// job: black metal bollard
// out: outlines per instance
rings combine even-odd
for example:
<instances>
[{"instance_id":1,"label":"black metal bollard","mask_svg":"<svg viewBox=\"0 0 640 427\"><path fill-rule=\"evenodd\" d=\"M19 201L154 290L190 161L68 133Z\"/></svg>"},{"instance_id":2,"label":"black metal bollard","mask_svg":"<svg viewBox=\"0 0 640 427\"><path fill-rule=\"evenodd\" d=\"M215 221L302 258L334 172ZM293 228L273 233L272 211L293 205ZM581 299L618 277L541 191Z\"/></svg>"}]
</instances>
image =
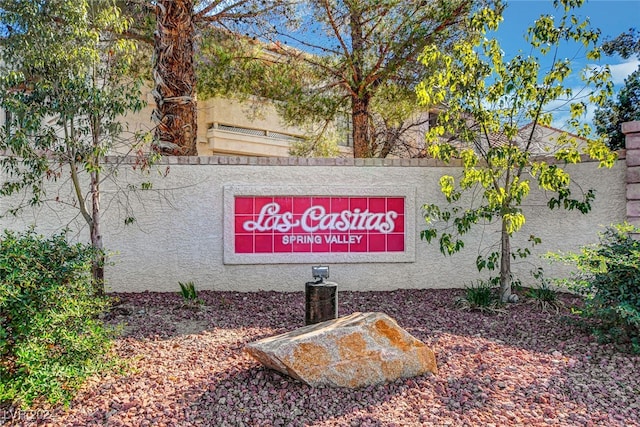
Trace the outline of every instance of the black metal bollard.
<instances>
[{"instance_id":1,"label":"black metal bollard","mask_svg":"<svg viewBox=\"0 0 640 427\"><path fill-rule=\"evenodd\" d=\"M338 311L337 298L337 284L332 282L307 282L305 285L305 325L310 325L337 318Z\"/></svg>"}]
</instances>

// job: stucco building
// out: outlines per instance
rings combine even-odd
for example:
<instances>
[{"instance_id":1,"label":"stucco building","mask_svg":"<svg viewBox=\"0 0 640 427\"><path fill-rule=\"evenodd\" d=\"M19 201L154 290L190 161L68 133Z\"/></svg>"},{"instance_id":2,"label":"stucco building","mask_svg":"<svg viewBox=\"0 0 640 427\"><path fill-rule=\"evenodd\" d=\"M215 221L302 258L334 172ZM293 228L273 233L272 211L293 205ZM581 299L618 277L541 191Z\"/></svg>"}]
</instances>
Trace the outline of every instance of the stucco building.
<instances>
[{"instance_id":1,"label":"stucco building","mask_svg":"<svg viewBox=\"0 0 640 427\"><path fill-rule=\"evenodd\" d=\"M197 148L199 156L224 155L255 156L260 157L289 157L292 144L303 141L306 133L304 129L285 124L272 102L258 100L242 101L225 98L211 98L198 101L198 121ZM140 112L128 114L122 118L125 133L146 132L153 133L154 124L151 118L155 103L150 87L144 87L142 96L147 104ZM552 155L557 148L557 141L565 132L554 127L537 125L530 150L535 155ZM437 109L433 113L425 112L424 125L411 130L412 135L409 139L414 146L415 153L423 152L424 135L437 119ZM353 146L350 137L338 142L339 157L353 157ZM523 146L529 135L531 124L527 124L520 129L520 137L517 142ZM575 135L567 134L577 142L579 149L585 147L588 141ZM4 125L8 113L0 109L0 125ZM497 145L505 141L498 137L491 142Z\"/></svg>"}]
</instances>

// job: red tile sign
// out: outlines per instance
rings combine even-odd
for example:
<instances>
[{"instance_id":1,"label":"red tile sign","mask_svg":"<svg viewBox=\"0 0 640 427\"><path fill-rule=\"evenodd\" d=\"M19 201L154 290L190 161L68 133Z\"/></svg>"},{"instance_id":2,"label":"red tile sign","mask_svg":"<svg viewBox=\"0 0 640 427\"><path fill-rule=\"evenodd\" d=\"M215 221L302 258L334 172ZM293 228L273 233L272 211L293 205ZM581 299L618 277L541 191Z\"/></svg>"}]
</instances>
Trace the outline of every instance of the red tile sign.
<instances>
[{"instance_id":1,"label":"red tile sign","mask_svg":"<svg viewBox=\"0 0 640 427\"><path fill-rule=\"evenodd\" d=\"M272 197L256 196L234 196L234 225L235 253L240 254L275 253L348 253L403 252L405 248L405 197L353 197L279 196Z\"/></svg>"}]
</instances>

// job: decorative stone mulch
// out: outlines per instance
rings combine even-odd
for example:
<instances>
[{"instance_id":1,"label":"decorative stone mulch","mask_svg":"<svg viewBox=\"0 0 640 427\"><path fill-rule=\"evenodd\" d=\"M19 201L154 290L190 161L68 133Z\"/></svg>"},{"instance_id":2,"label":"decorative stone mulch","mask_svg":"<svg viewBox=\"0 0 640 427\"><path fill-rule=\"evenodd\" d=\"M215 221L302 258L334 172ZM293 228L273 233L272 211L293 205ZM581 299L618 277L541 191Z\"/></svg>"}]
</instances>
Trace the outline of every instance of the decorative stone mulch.
<instances>
[{"instance_id":1,"label":"decorative stone mulch","mask_svg":"<svg viewBox=\"0 0 640 427\"><path fill-rule=\"evenodd\" d=\"M116 342L116 352L130 362L126 374L97 377L85 386L69 408L39 408L25 413L9 407L0 410L0 421L12 426L427 426L640 426L640 358L612 345L599 345L568 309L580 300L570 295L561 295L566 307L558 313L541 311L528 300L508 306L507 312L492 315L458 310L452 305L461 290L404 290L387 292L339 292L340 314L381 310L397 320L400 325L435 350L440 374L399 380L394 383L357 389L313 388L262 367L242 351L245 343L304 325L304 294L263 292L246 294L229 292L199 292L202 305L184 304L179 294L117 294L120 303L107 318L110 324L124 324L123 334Z\"/></svg>"}]
</instances>

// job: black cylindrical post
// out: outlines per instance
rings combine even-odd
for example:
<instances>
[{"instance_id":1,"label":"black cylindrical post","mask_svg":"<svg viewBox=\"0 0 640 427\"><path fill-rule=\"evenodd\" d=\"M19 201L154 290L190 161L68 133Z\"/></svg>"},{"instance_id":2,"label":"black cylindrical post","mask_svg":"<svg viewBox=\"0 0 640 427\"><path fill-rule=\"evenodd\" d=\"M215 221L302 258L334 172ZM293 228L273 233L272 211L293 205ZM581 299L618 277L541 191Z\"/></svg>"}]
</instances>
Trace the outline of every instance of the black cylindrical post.
<instances>
[{"instance_id":1,"label":"black cylindrical post","mask_svg":"<svg viewBox=\"0 0 640 427\"><path fill-rule=\"evenodd\" d=\"M309 325L337 318L338 311L337 300L337 284L332 282L324 282L320 283L312 282L305 283L305 324Z\"/></svg>"}]
</instances>

